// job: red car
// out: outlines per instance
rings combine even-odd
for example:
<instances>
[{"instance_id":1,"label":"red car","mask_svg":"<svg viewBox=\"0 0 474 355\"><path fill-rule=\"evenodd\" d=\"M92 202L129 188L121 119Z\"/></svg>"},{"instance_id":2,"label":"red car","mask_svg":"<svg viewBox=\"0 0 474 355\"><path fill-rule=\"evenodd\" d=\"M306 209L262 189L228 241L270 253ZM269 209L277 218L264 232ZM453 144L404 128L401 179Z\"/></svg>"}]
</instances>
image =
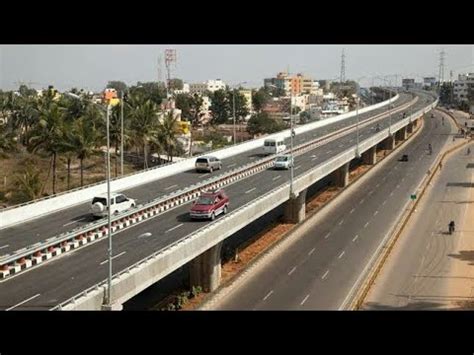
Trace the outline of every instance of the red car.
<instances>
[{"instance_id":1,"label":"red car","mask_svg":"<svg viewBox=\"0 0 474 355\"><path fill-rule=\"evenodd\" d=\"M222 213L225 214L227 213L229 203L229 199L223 190L218 190L216 191L206 192L201 194L199 198L194 202L190 212L190 217L193 219L209 219L214 220L216 216Z\"/></svg>"}]
</instances>

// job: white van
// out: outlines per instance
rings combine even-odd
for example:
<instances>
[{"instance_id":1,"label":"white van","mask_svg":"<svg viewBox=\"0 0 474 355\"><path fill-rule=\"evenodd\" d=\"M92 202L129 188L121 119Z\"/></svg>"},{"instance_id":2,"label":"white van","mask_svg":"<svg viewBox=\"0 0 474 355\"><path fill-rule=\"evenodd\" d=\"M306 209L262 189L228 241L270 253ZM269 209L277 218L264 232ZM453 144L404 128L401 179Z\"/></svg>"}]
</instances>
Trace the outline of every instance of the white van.
<instances>
[{"instance_id":1,"label":"white van","mask_svg":"<svg viewBox=\"0 0 474 355\"><path fill-rule=\"evenodd\" d=\"M284 143L284 139L281 137L277 138L271 138L265 139L264 144L264 154L278 154L286 150L286 146Z\"/></svg>"}]
</instances>

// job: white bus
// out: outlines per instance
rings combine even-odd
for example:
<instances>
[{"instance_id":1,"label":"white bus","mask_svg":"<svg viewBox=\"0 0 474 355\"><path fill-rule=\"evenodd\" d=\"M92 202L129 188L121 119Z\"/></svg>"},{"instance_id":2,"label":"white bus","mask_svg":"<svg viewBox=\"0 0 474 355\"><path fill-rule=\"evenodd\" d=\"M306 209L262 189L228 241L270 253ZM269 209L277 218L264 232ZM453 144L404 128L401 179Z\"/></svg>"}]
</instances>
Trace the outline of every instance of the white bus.
<instances>
[{"instance_id":1,"label":"white bus","mask_svg":"<svg viewBox=\"0 0 474 355\"><path fill-rule=\"evenodd\" d=\"M264 140L264 154L278 154L286 150L286 145L284 144L284 140L281 136L277 138L269 138Z\"/></svg>"}]
</instances>

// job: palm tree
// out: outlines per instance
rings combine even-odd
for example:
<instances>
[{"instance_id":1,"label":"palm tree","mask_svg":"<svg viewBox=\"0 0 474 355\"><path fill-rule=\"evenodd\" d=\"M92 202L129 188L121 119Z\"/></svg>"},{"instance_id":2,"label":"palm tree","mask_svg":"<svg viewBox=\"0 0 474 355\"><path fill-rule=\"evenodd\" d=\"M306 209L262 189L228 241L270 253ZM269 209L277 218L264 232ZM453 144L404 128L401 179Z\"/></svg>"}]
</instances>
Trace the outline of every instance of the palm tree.
<instances>
[{"instance_id":1,"label":"palm tree","mask_svg":"<svg viewBox=\"0 0 474 355\"><path fill-rule=\"evenodd\" d=\"M16 136L15 132L8 129L6 125L1 125L0 128L0 157L7 157L7 153L15 150L16 148Z\"/></svg>"},{"instance_id":2,"label":"palm tree","mask_svg":"<svg viewBox=\"0 0 474 355\"><path fill-rule=\"evenodd\" d=\"M39 197L42 189L42 185L40 179L40 175L41 171L37 168L36 168L31 164L27 164L24 169L22 173L16 175L16 182L17 190L24 199L28 201L33 200Z\"/></svg>"},{"instance_id":3,"label":"palm tree","mask_svg":"<svg viewBox=\"0 0 474 355\"><path fill-rule=\"evenodd\" d=\"M42 151L48 154L51 158L53 176L53 180L52 184L53 194L56 194L56 166L58 153L61 151L61 146L64 138L62 124L63 126L63 115L58 105L52 102L49 106L40 106L39 117L39 121L29 136L29 144L28 148L32 152Z\"/></svg>"},{"instance_id":4,"label":"palm tree","mask_svg":"<svg viewBox=\"0 0 474 355\"><path fill-rule=\"evenodd\" d=\"M172 114L174 113L170 112L166 114L159 126L156 137L156 141L163 147L167 154L168 160L172 162L173 152L177 152L179 144L176 137L176 133L179 129L177 118Z\"/></svg>"},{"instance_id":5,"label":"palm tree","mask_svg":"<svg viewBox=\"0 0 474 355\"><path fill-rule=\"evenodd\" d=\"M130 118L131 116L130 128L132 140L134 141L137 146L141 146L143 150L144 160L144 169L148 167L148 159L147 152L149 139L155 134L158 124L157 113L158 109L156 104L150 100L131 103L137 106L131 106Z\"/></svg>"},{"instance_id":6,"label":"palm tree","mask_svg":"<svg viewBox=\"0 0 474 355\"><path fill-rule=\"evenodd\" d=\"M68 135L66 146L69 152L74 152L80 163L80 185L83 186L83 182L84 160L89 157L97 151L97 144L99 141L99 133L95 126L93 121L89 119L87 115L76 120L72 125L71 131Z\"/></svg>"}]
</instances>

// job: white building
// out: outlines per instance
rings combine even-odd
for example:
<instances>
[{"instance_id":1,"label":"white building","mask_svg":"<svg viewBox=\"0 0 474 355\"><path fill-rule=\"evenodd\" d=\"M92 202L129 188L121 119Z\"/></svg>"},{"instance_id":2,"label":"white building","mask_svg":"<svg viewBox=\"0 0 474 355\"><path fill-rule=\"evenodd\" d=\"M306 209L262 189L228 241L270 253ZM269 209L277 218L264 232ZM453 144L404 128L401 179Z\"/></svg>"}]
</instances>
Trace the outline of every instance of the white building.
<instances>
[{"instance_id":1,"label":"white building","mask_svg":"<svg viewBox=\"0 0 474 355\"><path fill-rule=\"evenodd\" d=\"M226 88L226 84L220 79L215 79L217 80L209 80L203 83L198 83L190 84L189 87L190 93L192 94L196 93L201 94L205 93L207 91L214 92L218 90L223 90Z\"/></svg>"},{"instance_id":2,"label":"white building","mask_svg":"<svg viewBox=\"0 0 474 355\"><path fill-rule=\"evenodd\" d=\"M458 80L454 80L453 95L455 100L459 102L466 101L468 100L468 96L469 88L470 87L474 89L474 73L470 73L468 74L461 74L458 76Z\"/></svg>"},{"instance_id":3,"label":"white building","mask_svg":"<svg viewBox=\"0 0 474 355\"><path fill-rule=\"evenodd\" d=\"M190 84L186 83L183 83L183 88L180 90L174 90L175 95L182 94L190 93Z\"/></svg>"}]
</instances>

